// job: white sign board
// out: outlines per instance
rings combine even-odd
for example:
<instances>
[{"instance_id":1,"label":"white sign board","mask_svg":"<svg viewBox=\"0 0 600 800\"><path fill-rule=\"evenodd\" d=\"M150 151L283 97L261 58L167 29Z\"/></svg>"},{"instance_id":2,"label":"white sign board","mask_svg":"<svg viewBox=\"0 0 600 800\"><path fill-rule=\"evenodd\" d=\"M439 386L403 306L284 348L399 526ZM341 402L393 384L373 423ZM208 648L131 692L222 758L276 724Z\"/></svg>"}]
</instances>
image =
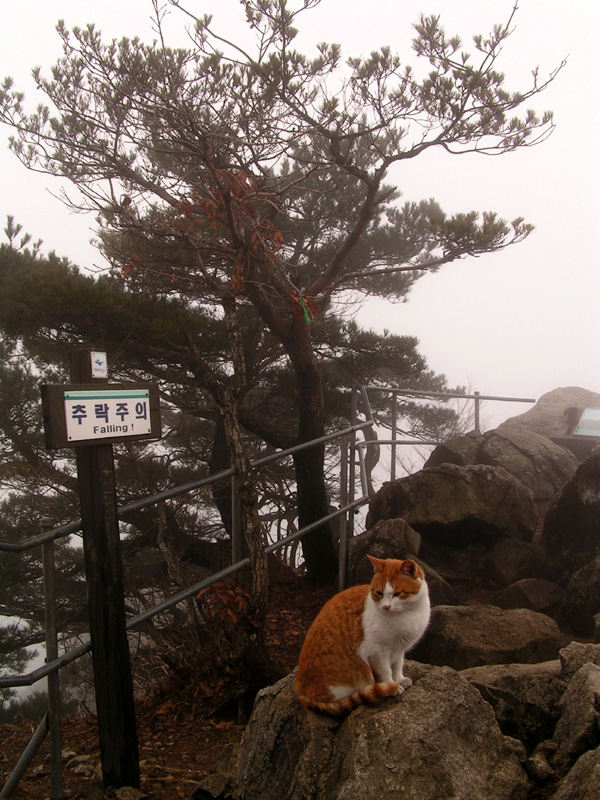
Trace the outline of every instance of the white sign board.
<instances>
[{"instance_id":1,"label":"white sign board","mask_svg":"<svg viewBox=\"0 0 600 800\"><path fill-rule=\"evenodd\" d=\"M64 391L64 403L67 439L71 441L89 440L119 437L138 436L151 433L150 404L150 389L104 389L100 387L96 390L74 390Z\"/></svg>"}]
</instances>

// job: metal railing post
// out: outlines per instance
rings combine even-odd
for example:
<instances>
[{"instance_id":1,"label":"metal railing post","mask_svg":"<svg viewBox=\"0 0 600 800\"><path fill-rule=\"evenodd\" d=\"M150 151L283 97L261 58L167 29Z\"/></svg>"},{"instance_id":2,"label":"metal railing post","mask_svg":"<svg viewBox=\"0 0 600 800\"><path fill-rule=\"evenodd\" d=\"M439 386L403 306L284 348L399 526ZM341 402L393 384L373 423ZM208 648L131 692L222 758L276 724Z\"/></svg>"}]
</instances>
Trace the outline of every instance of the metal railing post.
<instances>
[{"instance_id":1,"label":"metal railing post","mask_svg":"<svg viewBox=\"0 0 600 800\"><path fill-rule=\"evenodd\" d=\"M63 796L62 771L61 722L61 703L59 670L47 675L48 716L50 740L51 796L52 800L60 800ZM55 585L54 541L51 540L42 544L43 576L45 607L46 649L46 662L54 661L58 655ZM53 519L45 518L40 522L40 528L43 533L53 528Z\"/></svg>"},{"instance_id":2,"label":"metal railing post","mask_svg":"<svg viewBox=\"0 0 600 800\"><path fill-rule=\"evenodd\" d=\"M392 395L392 439L393 443L391 447L391 455L390 478L391 482L395 480L396 476L397 438L397 395L394 391Z\"/></svg>"},{"instance_id":3,"label":"metal railing post","mask_svg":"<svg viewBox=\"0 0 600 800\"><path fill-rule=\"evenodd\" d=\"M347 585L348 555L348 515L345 514L340 516L339 525L339 564L338 587L341 592ZM348 469L349 453L350 449L349 444L349 437L345 435L341 438L340 455L340 506L343 508L348 505ZM348 514L352 514L351 510Z\"/></svg>"},{"instance_id":4,"label":"metal railing post","mask_svg":"<svg viewBox=\"0 0 600 800\"><path fill-rule=\"evenodd\" d=\"M348 500L350 505L354 502L355 496L356 475L355 474L356 452L356 431L352 430L350 441L349 460ZM354 386L352 391L351 422L353 428L357 423L358 387ZM349 513L347 536L350 540L354 534L354 512Z\"/></svg>"},{"instance_id":5,"label":"metal railing post","mask_svg":"<svg viewBox=\"0 0 600 800\"><path fill-rule=\"evenodd\" d=\"M474 427L476 433L480 433L480 392L476 391L474 393L474 403L475 407L474 414L474 423L475 429Z\"/></svg>"}]
</instances>

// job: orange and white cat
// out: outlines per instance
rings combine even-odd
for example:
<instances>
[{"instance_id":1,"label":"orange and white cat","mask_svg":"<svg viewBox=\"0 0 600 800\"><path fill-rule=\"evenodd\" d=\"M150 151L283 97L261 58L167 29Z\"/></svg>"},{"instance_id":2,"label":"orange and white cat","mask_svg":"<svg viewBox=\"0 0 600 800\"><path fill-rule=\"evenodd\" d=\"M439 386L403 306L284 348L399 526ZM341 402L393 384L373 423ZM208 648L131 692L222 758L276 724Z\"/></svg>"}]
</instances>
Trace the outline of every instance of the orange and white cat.
<instances>
[{"instance_id":1,"label":"orange and white cat","mask_svg":"<svg viewBox=\"0 0 600 800\"><path fill-rule=\"evenodd\" d=\"M325 604L309 628L300 656L295 686L300 703L305 707L335 716L345 715L360 705L402 693L413 682L403 674L404 653L422 637L429 621L430 604L427 586L422 568L412 560L379 559L368 556L375 570L371 584L352 587L336 595Z\"/></svg>"}]
</instances>

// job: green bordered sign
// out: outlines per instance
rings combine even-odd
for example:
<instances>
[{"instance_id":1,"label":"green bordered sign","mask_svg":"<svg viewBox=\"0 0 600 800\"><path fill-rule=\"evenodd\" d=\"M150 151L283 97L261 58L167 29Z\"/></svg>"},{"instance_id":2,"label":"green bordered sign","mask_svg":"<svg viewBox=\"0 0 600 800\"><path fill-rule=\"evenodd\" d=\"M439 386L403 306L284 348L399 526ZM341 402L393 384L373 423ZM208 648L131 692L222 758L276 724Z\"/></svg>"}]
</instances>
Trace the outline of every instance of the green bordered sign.
<instances>
[{"instance_id":1,"label":"green bordered sign","mask_svg":"<svg viewBox=\"0 0 600 800\"><path fill-rule=\"evenodd\" d=\"M142 439L160 438L161 430L158 385L148 383L114 384L99 383L95 384L60 385L45 385L41 386L46 446L51 449Z\"/></svg>"}]
</instances>

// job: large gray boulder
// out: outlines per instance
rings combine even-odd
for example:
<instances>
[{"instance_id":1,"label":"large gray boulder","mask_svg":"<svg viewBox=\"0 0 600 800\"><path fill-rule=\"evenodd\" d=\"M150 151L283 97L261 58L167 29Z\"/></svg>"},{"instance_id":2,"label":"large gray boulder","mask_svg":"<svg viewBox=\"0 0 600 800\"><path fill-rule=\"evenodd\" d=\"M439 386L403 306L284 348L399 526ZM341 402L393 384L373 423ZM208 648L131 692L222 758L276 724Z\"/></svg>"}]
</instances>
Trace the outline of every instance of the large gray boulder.
<instances>
[{"instance_id":1,"label":"large gray boulder","mask_svg":"<svg viewBox=\"0 0 600 800\"><path fill-rule=\"evenodd\" d=\"M498 722L503 733L519 740L525 745L528 751L532 751L539 742L551 738L560 715L558 705L567 685L561 673L561 662L557 659L552 661L532 664L507 664L484 666L464 670L460 673L481 693L483 698L492 705Z\"/></svg>"},{"instance_id":2,"label":"large gray boulder","mask_svg":"<svg viewBox=\"0 0 600 800\"><path fill-rule=\"evenodd\" d=\"M402 518L426 540L462 549L472 543L495 543L502 535L529 542L533 537L537 522L532 493L503 469L484 465L464 466L443 463L440 467L426 468L409 476L385 484L370 501L366 528L372 528L381 519Z\"/></svg>"},{"instance_id":3,"label":"large gray boulder","mask_svg":"<svg viewBox=\"0 0 600 800\"><path fill-rule=\"evenodd\" d=\"M564 484L574 473L579 462L571 452L555 443L545 436L525 429L513 429L509 427L502 427L482 434L470 434L453 438L433 451L425 466L437 466L443 463L452 463L464 466L468 465L485 464L503 468L521 483L531 489L536 504L544 508L555 496Z\"/></svg>"},{"instance_id":4,"label":"large gray boulder","mask_svg":"<svg viewBox=\"0 0 600 800\"><path fill-rule=\"evenodd\" d=\"M543 579L533 578L525 578L512 583L497 599L497 604L503 609L516 608L526 608L552 616L557 613L562 601L563 590L558 584Z\"/></svg>"},{"instance_id":5,"label":"large gray boulder","mask_svg":"<svg viewBox=\"0 0 600 800\"><path fill-rule=\"evenodd\" d=\"M486 665L495 664L544 662L557 658L564 639L555 622L547 616L525 609L504 610L490 605L475 606L438 606L432 609L430 623L423 638L411 653L411 658L431 664L449 666L457 670Z\"/></svg>"},{"instance_id":6,"label":"large gray boulder","mask_svg":"<svg viewBox=\"0 0 600 800\"><path fill-rule=\"evenodd\" d=\"M558 652L561 665L561 674L565 681L570 681L584 664L591 663L600 666L600 644L594 643L586 643L573 641Z\"/></svg>"},{"instance_id":7,"label":"large gray boulder","mask_svg":"<svg viewBox=\"0 0 600 800\"><path fill-rule=\"evenodd\" d=\"M501 537L494 546L487 556L484 563L486 572L490 580L500 585L508 586L522 579L536 575L543 569L543 551L536 545L508 537Z\"/></svg>"},{"instance_id":8,"label":"large gray boulder","mask_svg":"<svg viewBox=\"0 0 600 800\"><path fill-rule=\"evenodd\" d=\"M533 491L535 501L542 504L551 501L564 484L574 473L577 468L578 462L574 455L548 438L532 431L505 428L491 432L487 437L482 452L483 462L502 467L522 483Z\"/></svg>"},{"instance_id":9,"label":"large gray boulder","mask_svg":"<svg viewBox=\"0 0 600 800\"><path fill-rule=\"evenodd\" d=\"M600 553L600 447L597 447L589 457L582 462L573 476L563 487L548 512L544 521L542 539L549 559L553 561L558 571L571 573L587 564Z\"/></svg>"},{"instance_id":10,"label":"large gray boulder","mask_svg":"<svg viewBox=\"0 0 600 800\"><path fill-rule=\"evenodd\" d=\"M595 618L600 610L600 556L598 556L573 574L565 589L559 611L559 619L561 627L575 635L583 637L591 637L595 634L596 624Z\"/></svg>"},{"instance_id":11,"label":"large gray boulder","mask_svg":"<svg viewBox=\"0 0 600 800\"><path fill-rule=\"evenodd\" d=\"M202 795L244 800L350 800L375 797L390 800L452 800L525 798L529 789L525 773L534 784L528 797L545 797L551 800L598 800L600 780L600 644L572 642L560 651L558 659L543 663L515 663L477 667L460 671L408 661L405 670L414 683L404 694L369 707L361 707L341 721L301 709L293 688L294 674L259 694L251 720L244 736L235 781L226 776Z\"/></svg>"},{"instance_id":12,"label":"large gray boulder","mask_svg":"<svg viewBox=\"0 0 600 800\"><path fill-rule=\"evenodd\" d=\"M569 407L588 408L600 408L600 394L578 387L563 387L551 391L543 395L534 406L523 414L510 418L500 425L497 430L503 431L509 428L530 431L549 438L562 436L565 432L565 412Z\"/></svg>"},{"instance_id":13,"label":"large gray boulder","mask_svg":"<svg viewBox=\"0 0 600 800\"><path fill-rule=\"evenodd\" d=\"M259 694L241 745L238 780L241 800L355 800L359 798L385 800L459 800L519 800L527 797L530 785L511 744L501 733L491 708L469 682L452 670L408 664L407 671L415 682L404 694L370 707L361 707L344 720L339 721L302 709L294 694L293 675Z\"/></svg>"},{"instance_id":14,"label":"large gray boulder","mask_svg":"<svg viewBox=\"0 0 600 800\"><path fill-rule=\"evenodd\" d=\"M485 441L485 435L478 432L472 431L465 434L459 434L452 437L443 443L435 447L424 464L424 467L436 467L446 463L455 464L461 466L472 465L482 463L480 459L480 453Z\"/></svg>"},{"instance_id":15,"label":"large gray boulder","mask_svg":"<svg viewBox=\"0 0 600 800\"><path fill-rule=\"evenodd\" d=\"M553 758L553 766L560 772L570 767L580 755L589 750L594 749L600 745L600 667L592 663L586 663L578 671L571 680L559 703L561 715L551 740L558 746Z\"/></svg>"},{"instance_id":16,"label":"large gray boulder","mask_svg":"<svg viewBox=\"0 0 600 800\"><path fill-rule=\"evenodd\" d=\"M548 800L598 800L600 783L600 748L583 753L570 771L560 782L556 791L549 795Z\"/></svg>"},{"instance_id":17,"label":"large gray boulder","mask_svg":"<svg viewBox=\"0 0 600 800\"><path fill-rule=\"evenodd\" d=\"M367 554L380 558L406 559L418 557L421 544L421 537L404 519L386 519L378 522L372 529L353 537L349 543L349 573L352 583L370 583L373 573L372 565L367 558Z\"/></svg>"}]
</instances>

